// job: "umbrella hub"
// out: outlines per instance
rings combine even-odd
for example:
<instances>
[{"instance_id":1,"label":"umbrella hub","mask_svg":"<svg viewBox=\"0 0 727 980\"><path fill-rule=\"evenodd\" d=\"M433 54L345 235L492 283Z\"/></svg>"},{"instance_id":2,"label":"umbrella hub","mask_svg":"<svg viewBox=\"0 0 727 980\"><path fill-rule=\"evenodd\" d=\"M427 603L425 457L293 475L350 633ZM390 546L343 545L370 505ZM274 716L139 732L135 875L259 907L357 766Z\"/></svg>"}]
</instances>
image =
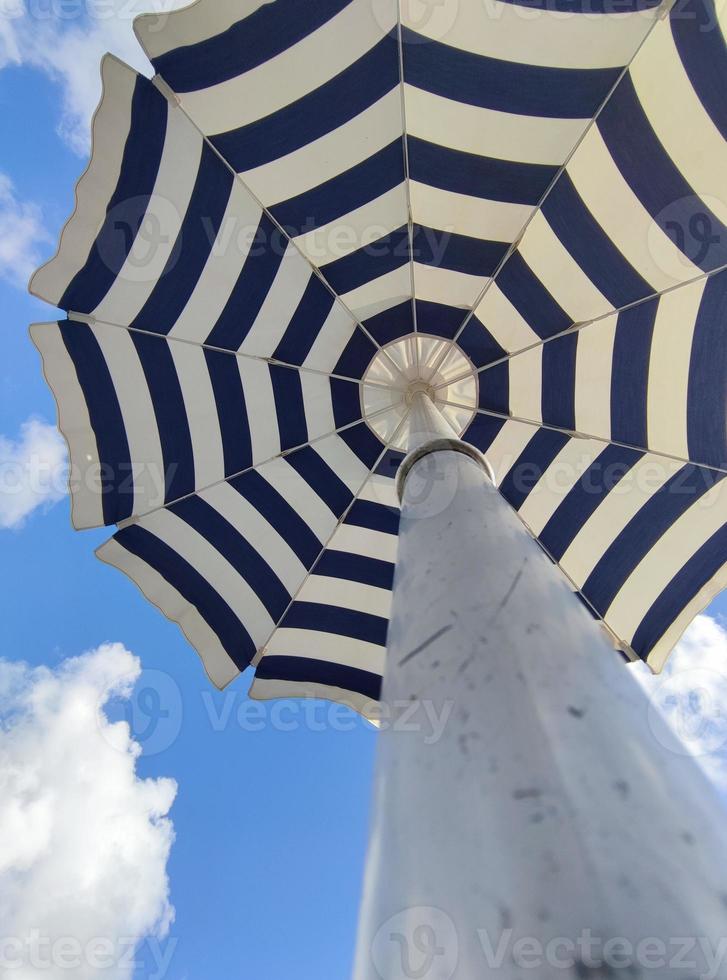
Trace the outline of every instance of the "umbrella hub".
<instances>
[{"instance_id":1,"label":"umbrella hub","mask_svg":"<svg viewBox=\"0 0 727 980\"><path fill-rule=\"evenodd\" d=\"M462 435L474 417L478 402L478 376L472 363L459 346L451 341L421 333L413 333L388 344L377 351L362 379L361 398L363 416L381 441L401 450L406 448L408 437L407 417L414 395L423 391L442 413L458 435Z\"/></svg>"}]
</instances>

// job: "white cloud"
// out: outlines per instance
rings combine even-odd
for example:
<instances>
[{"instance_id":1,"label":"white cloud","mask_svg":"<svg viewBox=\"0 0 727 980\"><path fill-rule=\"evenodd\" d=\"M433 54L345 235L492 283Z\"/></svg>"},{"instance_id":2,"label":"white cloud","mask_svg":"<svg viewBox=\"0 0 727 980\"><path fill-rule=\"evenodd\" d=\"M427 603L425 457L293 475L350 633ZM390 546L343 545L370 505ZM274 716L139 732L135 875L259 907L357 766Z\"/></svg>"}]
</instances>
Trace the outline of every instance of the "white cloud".
<instances>
[{"instance_id":1,"label":"white cloud","mask_svg":"<svg viewBox=\"0 0 727 980\"><path fill-rule=\"evenodd\" d=\"M173 918L166 868L174 832L168 813L176 793L176 784L170 779L140 779L135 771L140 750L125 721L111 723L102 709L111 698L127 698L140 672L139 660L119 644L107 644L82 656L64 661L56 670L0 660L0 841L0 964L19 980L73 976L75 980L129 980L133 971L134 950L145 937L159 964L174 950L167 933Z\"/></svg>"},{"instance_id":2,"label":"white cloud","mask_svg":"<svg viewBox=\"0 0 727 980\"><path fill-rule=\"evenodd\" d=\"M141 13L157 11L164 13L189 4L189 0L62 0L40 3L35 0L0 0L0 66L11 64L31 66L47 74L59 84L61 97L61 114L58 124L58 133L78 155L85 155L89 147L90 120L101 94L99 63L104 53L110 51L144 74L151 74L151 67L133 33L133 19Z\"/></svg>"},{"instance_id":3,"label":"white cloud","mask_svg":"<svg viewBox=\"0 0 727 980\"><path fill-rule=\"evenodd\" d=\"M62 498L66 492L67 470L65 443L56 428L39 419L31 418L21 425L19 438L12 440L0 434L0 529L17 528L21 527L29 515L38 508L46 508Z\"/></svg>"},{"instance_id":4,"label":"white cloud","mask_svg":"<svg viewBox=\"0 0 727 980\"><path fill-rule=\"evenodd\" d=\"M727 631L721 623L711 616L705 614L697 616L673 651L663 672L654 677L644 665L634 665L633 669L650 698L653 708L662 715L678 738L684 754L693 756L720 790L727 791Z\"/></svg>"},{"instance_id":5,"label":"white cloud","mask_svg":"<svg viewBox=\"0 0 727 980\"><path fill-rule=\"evenodd\" d=\"M44 225L41 211L37 205L20 199L10 178L0 171L0 278L19 288L25 289L31 274L39 264L43 256L43 246L51 243L51 237Z\"/></svg>"}]
</instances>

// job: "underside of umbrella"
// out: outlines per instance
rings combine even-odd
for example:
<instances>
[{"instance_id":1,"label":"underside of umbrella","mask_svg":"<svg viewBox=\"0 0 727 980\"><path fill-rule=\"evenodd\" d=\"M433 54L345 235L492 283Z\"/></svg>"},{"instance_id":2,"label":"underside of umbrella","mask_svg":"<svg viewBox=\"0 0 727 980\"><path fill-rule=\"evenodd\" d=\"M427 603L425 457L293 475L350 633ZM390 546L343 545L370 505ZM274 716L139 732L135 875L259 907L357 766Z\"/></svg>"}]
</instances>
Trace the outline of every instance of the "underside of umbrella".
<instances>
[{"instance_id":1,"label":"underside of umbrella","mask_svg":"<svg viewBox=\"0 0 727 980\"><path fill-rule=\"evenodd\" d=\"M135 31L157 74L150 81L109 55L102 64L104 95L94 120L92 156L55 258L35 274L30 290L68 313L66 321L32 326L70 450L73 524L78 528L118 525L98 557L124 571L185 634L220 688L254 664L253 697L324 696L369 712L380 693L400 518L394 480L406 446L412 400L422 391L433 399L456 434L486 454L502 494L621 651L658 669L691 619L727 584L727 343L727 12L709 0L666 7L643 0L607 3L486 1L427 7L419 23L394 0L199 0L186 10L138 19Z\"/></svg>"}]
</instances>

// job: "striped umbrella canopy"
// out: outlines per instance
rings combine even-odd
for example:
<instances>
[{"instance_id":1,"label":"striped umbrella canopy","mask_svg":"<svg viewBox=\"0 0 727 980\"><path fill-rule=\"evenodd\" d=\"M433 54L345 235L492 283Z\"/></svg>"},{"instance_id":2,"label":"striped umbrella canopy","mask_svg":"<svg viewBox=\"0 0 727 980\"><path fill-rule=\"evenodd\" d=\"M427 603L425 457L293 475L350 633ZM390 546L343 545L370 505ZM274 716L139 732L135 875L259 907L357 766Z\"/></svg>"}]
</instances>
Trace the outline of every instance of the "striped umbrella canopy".
<instances>
[{"instance_id":1,"label":"striped umbrella canopy","mask_svg":"<svg viewBox=\"0 0 727 980\"><path fill-rule=\"evenodd\" d=\"M253 664L253 697L324 696L370 712L379 696L397 545L396 473L405 448L412 392L431 393L455 432L487 455L502 493L622 652L659 670L688 622L727 584L727 343L727 6L723 0L682 0L672 9L653 0L451 0L439 3L389 0L200 0L183 10L138 18L135 33L157 72L150 81L110 55L102 62L103 96L93 122L93 151L55 257L34 275L30 291L67 312L67 319L31 327L70 451L73 526L117 525L97 556L126 573L167 617L178 623L219 688Z\"/></svg>"}]
</instances>

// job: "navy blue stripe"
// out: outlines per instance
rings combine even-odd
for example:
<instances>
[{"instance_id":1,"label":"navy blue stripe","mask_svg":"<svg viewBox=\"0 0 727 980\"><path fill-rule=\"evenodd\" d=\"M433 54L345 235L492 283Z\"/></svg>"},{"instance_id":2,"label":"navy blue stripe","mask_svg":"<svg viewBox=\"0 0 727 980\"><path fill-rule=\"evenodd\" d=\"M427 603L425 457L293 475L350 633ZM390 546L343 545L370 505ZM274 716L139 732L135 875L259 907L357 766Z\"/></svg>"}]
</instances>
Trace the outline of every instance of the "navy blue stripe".
<instances>
[{"instance_id":1,"label":"navy blue stripe","mask_svg":"<svg viewBox=\"0 0 727 980\"><path fill-rule=\"evenodd\" d=\"M380 312L362 321L364 326L380 345L384 345L414 331L412 304L410 299L398 304Z\"/></svg>"},{"instance_id":2,"label":"navy blue stripe","mask_svg":"<svg viewBox=\"0 0 727 980\"><path fill-rule=\"evenodd\" d=\"M496 278L496 284L506 297L537 335L544 339L560 332L572 325L571 317L563 310L530 268L519 252L514 252L504 265Z\"/></svg>"},{"instance_id":3,"label":"navy blue stripe","mask_svg":"<svg viewBox=\"0 0 727 980\"><path fill-rule=\"evenodd\" d=\"M510 407L509 361L504 361L479 373L479 393L478 404L480 408L509 415Z\"/></svg>"},{"instance_id":4,"label":"navy blue stripe","mask_svg":"<svg viewBox=\"0 0 727 980\"><path fill-rule=\"evenodd\" d=\"M366 423L361 423L345 430L338 434L352 451L369 470L374 465L382 450L382 445Z\"/></svg>"},{"instance_id":5,"label":"navy blue stripe","mask_svg":"<svg viewBox=\"0 0 727 980\"><path fill-rule=\"evenodd\" d=\"M556 561L560 560L576 536L607 495L643 456L642 452L610 444L596 458L564 498L546 524L538 537Z\"/></svg>"},{"instance_id":6,"label":"navy blue stripe","mask_svg":"<svg viewBox=\"0 0 727 980\"><path fill-rule=\"evenodd\" d=\"M101 498L104 523L108 525L127 519L133 512L134 496L131 484L132 466L124 422L112 379L99 344L91 328L84 324L67 321L58 324L63 342L73 363L89 412L89 417L99 451Z\"/></svg>"},{"instance_id":7,"label":"navy blue stripe","mask_svg":"<svg viewBox=\"0 0 727 980\"><path fill-rule=\"evenodd\" d=\"M282 628L295 628L320 631L385 646L388 620L375 615L322 603L295 601L281 623Z\"/></svg>"},{"instance_id":8,"label":"navy blue stripe","mask_svg":"<svg viewBox=\"0 0 727 980\"><path fill-rule=\"evenodd\" d=\"M515 509L519 509L568 440L568 436L561 433L545 429L538 429L500 484L500 491Z\"/></svg>"},{"instance_id":9,"label":"navy blue stripe","mask_svg":"<svg viewBox=\"0 0 727 980\"><path fill-rule=\"evenodd\" d=\"M223 451L225 476L238 473L252 466L253 461L250 425L238 359L228 354L205 349L204 353L216 405Z\"/></svg>"},{"instance_id":10,"label":"navy blue stripe","mask_svg":"<svg viewBox=\"0 0 727 980\"><path fill-rule=\"evenodd\" d=\"M705 272L727 263L727 228L697 195L667 153L651 126L637 95L631 77L626 75L598 118L597 124L615 164L637 197L664 232L691 261Z\"/></svg>"},{"instance_id":11,"label":"navy blue stripe","mask_svg":"<svg viewBox=\"0 0 727 980\"><path fill-rule=\"evenodd\" d=\"M349 170L295 197L271 207L272 214L284 227L296 229L295 235L306 233L324 225L374 200L389 190L403 183L405 177L402 140L399 138Z\"/></svg>"},{"instance_id":12,"label":"navy blue stripe","mask_svg":"<svg viewBox=\"0 0 727 980\"><path fill-rule=\"evenodd\" d=\"M448 191L483 199L522 204L537 204L558 170L556 166L516 162L483 156L442 146L409 135L407 139L410 176L413 180Z\"/></svg>"},{"instance_id":13,"label":"navy blue stripe","mask_svg":"<svg viewBox=\"0 0 727 980\"><path fill-rule=\"evenodd\" d=\"M398 535L400 512L398 508L371 501L357 499L351 508L345 520L345 524L382 532L394 535Z\"/></svg>"},{"instance_id":14,"label":"navy blue stripe","mask_svg":"<svg viewBox=\"0 0 727 980\"><path fill-rule=\"evenodd\" d=\"M120 545L152 567L194 607L217 636L226 652L241 671L249 665L256 652L255 645L243 624L224 600L202 575L178 553L161 540L138 525L133 525L118 532L114 538Z\"/></svg>"},{"instance_id":15,"label":"navy blue stripe","mask_svg":"<svg viewBox=\"0 0 727 980\"><path fill-rule=\"evenodd\" d=\"M257 167L290 153L332 131L359 115L398 85L400 81L397 45L392 37L386 36L363 56L332 79L288 106L241 128L211 137L211 141L235 170L241 172Z\"/></svg>"},{"instance_id":16,"label":"navy blue stripe","mask_svg":"<svg viewBox=\"0 0 727 980\"><path fill-rule=\"evenodd\" d=\"M614 338L611 381L611 439L643 447L648 447L648 428L647 403L650 360L654 326L658 305L658 298L640 304L619 314Z\"/></svg>"},{"instance_id":17,"label":"navy blue stripe","mask_svg":"<svg viewBox=\"0 0 727 980\"><path fill-rule=\"evenodd\" d=\"M472 316L460 334L457 342L459 346L477 368L487 365L504 357L506 353L492 335L476 316Z\"/></svg>"},{"instance_id":18,"label":"navy blue stripe","mask_svg":"<svg viewBox=\"0 0 727 980\"><path fill-rule=\"evenodd\" d=\"M695 324L690 360L687 405L687 424L689 455L692 460L720 467L727 467L727 271L708 279L706 284Z\"/></svg>"},{"instance_id":19,"label":"navy blue stripe","mask_svg":"<svg viewBox=\"0 0 727 980\"><path fill-rule=\"evenodd\" d=\"M509 113L544 117L590 119L619 76L619 69L567 69L537 66L478 55L423 37L404 27L404 73L406 82L416 87L456 101Z\"/></svg>"},{"instance_id":20,"label":"navy blue stripe","mask_svg":"<svg viewBox=\"0 0 727 980\"><path fill-rule=\"evenodd\" d=\"M415 304L416 308L418 332L453 339L463 322L468 312L464 309L434 302L417 299Z\"/></svg>"},{"instance_id":21,"label":"navy blue stripe","mask_svg":"<svg viewBox=\"0 0 727 980\"><path fill-rule=\"evenodd\" d=\"M195 472L193 450L186 409L181 387L168 342L151 334L130 333L145 375L156 417L165 468L165 502L169 501L192 492L195 488Z\"/></svg>"},{"instance_id":22,"label":"navy blue stripe","mask_svg":"<svg viewBox=\"0 0 727 980\"><path fill-rule=\"evenodd\" d=\"M340 295L372 281L406 264L409 260L409 242L408 227L404 226L349 254L327 264L321 270L335 292Z\"/></svg>"},{"instance_id":23,"label":"navy blue stripe","mask_svg":"<svg viewBox=\"0 0 727 980\"><path fill-rule=\"evenodd\" d=\"M394 479L402 462L405 457L404 453L393 450L387 450L381 459L378 463L374 472L379 475L392 479Z\"/></svg>"},{"instance_id":24,"label":"navy blue stripe","mask_svg":"<svg viewBox=\"0 0 727 980\"><path fill-rule=\"evenodd\" d=\"M281 340L273 354L273 358L293 364L302 365L310 351L332 309L334 298L317 276L311 274L310 280Z\"/></svg>"},{"instance_id":25,"label":"navy blue stripe","mask_svg":"<svg viewBox=\"0 0 727 980\"><path fill-rule=\"evenodd\" d=\"M314 574L355 582L389 590L393 587L394 564L382 560L328 548L315 568Z\"/></svg>"},{"instance_id":26,"label":"navy blue stripe","mask_svg":"<svg viewBox=\"0 0 727 980\"><path fill-rule=\"evenodd\" d=\"M177 238L169 258L149 297L131 326L138 329L145 329L158 333L168 333L183 311L208 261L226 210L235 176L221 163L209 144L204 144L195 185Z\"/></svg>"},{"instance_id":27,"label":"navy blue stripe","mask_svg":"<svg viewBox=\"0 0 727 980\"><path fill-rule=\"evenodd\" d=\"M584 584L582 591L601 614L605 615L611 603L625 581L658 540L681 515L707 492L712 486L723 478L723 474L689 464L683 467L652 496L619 534L603 555Z\"/></svg>"},{"instance_id":28,"label":"navy blue stripe","mask_svg":"<svg viewBox=\"0 0 727 980\"><path fill-rule=\"evenodd\" d=\"M474 418L463 437L485 454L492 444L502 428L506 420L492 416L478 414Z\"/></svg>"},{"instance_id":29,"label":"navy blue stripe","mask_svg":"<svg viewBox=\"0 0 727 980\"><path fill-rule=\"evenodd\" d=\"M281 451L285 451L305 444L308 440L308 435L301 379L298 371L290 368L270 364L269 369L275 404Z\"/></svg>"},{"instance_id":30,"label":"navy blue stripe","mask_svg":"<svg viewBox=\"0 0 727 980\"><path fill-rule=\"evenodd\" d=\"M336 517L340 517L354 497L348 488L316 452L312 447L307 446L286 457L287 462L308 484L329 508Z\"/></svg>"},{"instance_id":31,"label":"navy blue stripe","mask_svg":"<svg viewBox=\"0 0 727 980\"><path fill-rule=\"evenodd\" d=\"M150 196L153 192L162 156L166 133L168 105L164 97L146 78L138 76L132 97L130 130L125 145L118 182L108 206L105 220L83 268L75 276L57 304L64 309L90 313L100 304L126 261L137 233L145 216Z\"/></svg>"},{"instance_id":32,"label":"navy blue stripe","mask_svg":"<svg viewBox=\"0 0 727 980\"><path fill-rule=\"evenodd\" d=\"M591 281L616 309L622 307L653 293L653 288L639 274L622 254L593 216L578 193L568 173L564 171L543 204L542 211L553 231Z\"/></svg>"},{"instance_id":33,"label":"navy blue stripe","mask_svg":"<svg viewBox=\"0 0 727 980\"><path fill-rule=\"evenodd\" d=\"M283 496L256 471L250 471L230 481L230 485L247 500L276 531L296 554L306 569L310 568L320 553L322 544L310 528Z\"/></svg>"},{"instance_id":34,"label":"navy blue stripe","mask_svg":"<svg viewBox=\"0 0 727 980\"><path fill-rule=\"evenodd\" d=\"M232 350L238 350L251 328L272 286L288 244L287 240L269 218L262 214L251 245L234 288L219 318L207 338L207 344Z\"/></svg>"},{"instance_id":35,"label":"navy blue stripe","mask_svg":"<svg viewBox=\"0 0 727 980\"><path fill-rule=\"evenodd\" d=\"M350 667L328 661L292 656L282 656L268 655L263 658L256 668L256 677L265 680L281 680L324 685L361 694L374 700L379 700L381 691L381 679L380 675L357 668Z\"/></svg>"},{"instance_id":36,"label":"navy blue stripe","mask_svg":"<svg viewBox=\"0 0 727 980\"><path fill-rule=\"evenodd\" d=\"M350 338L335 366L333 373L356 379L361 379L377 351L376 347L363 331L358 328L354 328Z\"/></svg>"},{"instance_id":37,"label":"navy blue stripe","mask_svg":"<svg viewBox=\"0 0 727 980\"><path fill-rule=\"evenodd\" d=\"M675 44L687 75L700 101L721 134L727 141L727 100L723 97L727 89L727 44L720 29L713 0L679 0L672 12L670 24Z\"/></svg>"},{"instance_id":38,"label":"navy blue stripe","mask_svg":"<svg viewBox=\"0 0 727 980\"><path fill-rule=\"evenodd\" d=\"M267 610L274 622L278 621L286 609L292 597L279 578L257 550L251 546L244 536L217 511L199 496L194 495L171 506L172 511L206 539L227 561L250 586Z\"/></svg>"},{"instance_id":39,"label":"navy blue stripe","mask_svg":"<svg viewBox=\"0 0 727 980\"><path fill-rule=\"evenodd\" d=\"M555 338L542 346L542 374L541 407L543 422L570 430L575 430L575 395L576 355L578 339L577 332L563 337Z\"/></svg>"},{"instance_id":40,"label":"navy blue stripe","mask_svg":"<svg viewBox=\"0 0 727 980\"><path fill-rule=\"evenodd\" d=\"M333 407L334 421L336 428L340 428L351 423L358 421L361 417L360 387L354 383L331 377L330 382L331 398Z\"/></svg>"},{"instance_id":41,"label":"navy blue stripe","mask_svg":"<svg viewBox=\"0 0 727 980\"><path fill-rule=\"evenodd\" d=\"M727 552L727 524L713 534L682 567L652 605L634 634L631 645L635 652L644 659L668 628L682 611L720 569L724 565Z\"/></svg>"},{"instance_id":42,"label":"navy blue stripe","mask_svg":"<svg viewBox=\"0 0 727 980\"><path fill-rule=\"evenodd\" d=\"M352 0L306 0L306 4L300 4L299 0L278 0L274 4L267 3L251 14L240 19L226 31L207 40L174 49L153 59L154 68L176 92L188 92L210 87L249 71L280 54L316 30L348 5Z\"/></svg>"},{"instance_id":43,"label":"navy blue stripe","mask_svg":"<svg viewBox=\"0 0 727 980\"><path fill-rule=\"evenodd\" d=\"M492 241L416 225L414 229L413 245L413 259L418 262L475 276L490 276L498 265L509 248L509 243Z\"/></svg>"}]
</instances>

